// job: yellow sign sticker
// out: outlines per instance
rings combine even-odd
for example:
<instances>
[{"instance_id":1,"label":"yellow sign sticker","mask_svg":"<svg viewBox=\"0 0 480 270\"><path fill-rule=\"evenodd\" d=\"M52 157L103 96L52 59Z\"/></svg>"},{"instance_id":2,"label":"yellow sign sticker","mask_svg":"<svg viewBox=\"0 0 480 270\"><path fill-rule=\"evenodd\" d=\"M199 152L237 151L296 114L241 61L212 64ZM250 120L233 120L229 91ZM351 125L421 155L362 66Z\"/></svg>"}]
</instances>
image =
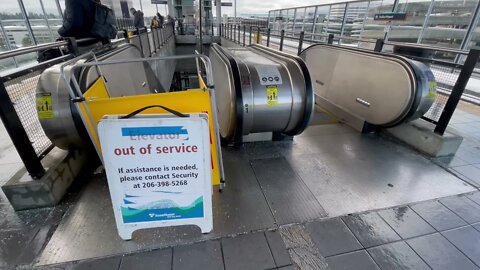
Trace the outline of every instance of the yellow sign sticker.
<instances>
[{"instance_id":1,"label":"yellow sign sticker","mask_svg":"<svg viewBox=\"0 0 480 270\"><path fill-rule=\"evenodd\" d=\"M429 80L429 91L428 96L430 97L434 97L436 93L437 84L435 80L431 80L430 82Z\"/></svg>"},{"instance_id":2,"label":"yellow sign sticker","mask_svg":"<svg viewBox=\"0 0 480 270\"><path fill-rule=\"evenodd\" d=\"M54 118L53 106L52 101L51 93L39 93L41 94L37 94L36 98L37 110L39 119L49 119Z\"/></svg>"},{"instance_id":3,"label":"yellow sign sticker","mask_svg":"<svg viewBox=\"0 0 480 270\"><path fill-rule=\"evenodd\" d=\"M267 106L277 106L278 104L278 87L275 85L270 85L266 86L267 104Z\"/></svg>"}]
</instances>

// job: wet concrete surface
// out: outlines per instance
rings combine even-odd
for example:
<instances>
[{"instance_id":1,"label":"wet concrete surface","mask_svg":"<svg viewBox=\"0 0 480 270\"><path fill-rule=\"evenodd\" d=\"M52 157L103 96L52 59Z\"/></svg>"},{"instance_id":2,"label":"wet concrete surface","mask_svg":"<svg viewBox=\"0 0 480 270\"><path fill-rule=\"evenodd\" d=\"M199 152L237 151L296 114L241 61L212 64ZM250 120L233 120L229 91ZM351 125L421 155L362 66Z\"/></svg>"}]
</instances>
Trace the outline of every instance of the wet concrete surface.
<instances>
[{"instance_id":1,"label":"wet concrete surface","mask_svg":"<svg viewBox=\"0 0 480 270\"><path fill-rule=\"evenodd\" d=\"M476 157L480 142L473 127L478 120L476 112L464 111L454 118L453 124L471 123L454 127L467 135L459 156L431 160L382 136L372 135L360 135L344 125L330 125L311 128L291 142L249 144L240 149L225 149L228 186L224 193L214 192L214 233L203 235L193 226L136 231L133 242L121 241L116 233L105 179L102 175L84 177L58 207L35 210L14 212L0 192L0 248L0 269L134 269L140 261L146 269L195 269L205 257L217 269L233 269L245 262L258 262L256 269L285 269L298 267L298 255L317 254L326 269L450 269L479 269L478 255L480 251L480 220L476 212L480 205L474 173L467 173L480 166ZM309 240L304 246L288 246L277 230L300 224ZM18 157L0 156L5 163L0 163L2 171L14 173L19 163ZM291 189L279 189L286 193L279 197L270 189L285 184L294 185ZM322 243L342 239L333 246Z\"/></svg>"}]
</instances>

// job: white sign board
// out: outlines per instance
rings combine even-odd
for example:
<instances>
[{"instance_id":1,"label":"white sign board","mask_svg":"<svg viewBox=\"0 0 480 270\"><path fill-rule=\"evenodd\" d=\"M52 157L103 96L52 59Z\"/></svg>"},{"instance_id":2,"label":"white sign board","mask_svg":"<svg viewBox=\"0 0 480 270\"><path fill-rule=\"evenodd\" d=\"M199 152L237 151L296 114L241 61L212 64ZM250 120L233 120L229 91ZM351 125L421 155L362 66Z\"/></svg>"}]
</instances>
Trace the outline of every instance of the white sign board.
<instances>
[{"instance_id":1,"label":"white sign board","mask_svg":"<svg viewBox=\"0 0 480 270\"><path fill-rule=\"evenodd\" d=\"M198 225L203 233L209 232L213 229L212 210L212 201L211 162L208 118L204 113L186 118L180 118L169 115L144 115L129 119L119 119L115 117L108 117L99 123L98 130L104 165L106 172L118 231L121 238L127 240L132 238L132 234L135 230L149 228L192 224Z\"/></svg>"}]
</instances>

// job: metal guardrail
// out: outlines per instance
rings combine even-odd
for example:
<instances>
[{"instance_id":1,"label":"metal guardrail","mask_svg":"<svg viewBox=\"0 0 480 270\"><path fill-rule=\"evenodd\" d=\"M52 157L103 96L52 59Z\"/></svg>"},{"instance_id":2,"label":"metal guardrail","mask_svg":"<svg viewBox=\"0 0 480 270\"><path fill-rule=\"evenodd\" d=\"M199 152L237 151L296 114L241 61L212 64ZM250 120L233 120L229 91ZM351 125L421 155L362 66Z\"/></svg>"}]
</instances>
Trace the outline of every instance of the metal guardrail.
<instances>
[{"instance_id":1,"label":"metal guardrail","mask_svg":"<svg viewBox=\"0 0 480 270\"><path fill-rule=\"evenodd\" d=\"M68 38L64 41L60 41L41 44L7 51L0 53L0 60L8 59L12 60L13 68L19 68L19 61L14 57L25 55L29 52L31 53L34 52L62 47L63 46L69 46L66 42L70 42ZM129 18L117 18L116 23L117 29L134 29L133 19ZM8 65L1 70L8 73L9 65ZM86 41L90 39L80 39L75 41L81 44L82 40ZM32 60L34 59L28 58L26 60ZM14 20L8 20L12 22L16 20ZM23 58L23 62L29 62L24 60ZM58 19L48 19L51 20L56 20ZM58 21L62 22L59 18ZM54 37L50 34L51 38ZM24 20L19 20L20 22ZM38 19L43 20L44 19Z\"/></svg>"},{"instance_id":2,"label":"metal guardrail","mask_svg":"<svg viewBox=\"0 0 480 270\"><path fill-rule=\"evenodd\" d=\"M449 123L464 92L467 84L480 58L480 50L472 49L468 51L424 45L408 43L390 42L385 42L381 39L378 39L375 50L382 53L384 45L394 46L394 53L396 48L408 49L400 54L403 56L421 62L429 66L435 77L437 84L437 94L434 102L429 111L422 116L422 119L434 124L435 125L434 132L438 134L443 135L447 128ZM455 61L451 62L438 60L429 57L427 52L436 53L444 53L455 54ZM467 55L463 64L458 63L458 59ZM420 56L415 54L427 54ZM412 54L407 50L412 50Z\"/></svg>"},{"instance_id":3,"label":"metal guardrail","mask_svg":"<svg viewBox=\"0 0 480 270\"><path fill-rule=\"evenodd\" d=\"M221 24L221 36L243 46L247 46L252 44L252 33L256 33L254 42L257 43L263 42L266 38L266 46L271 47L271 37L277 37L280 39L278 45L278 50L283 52L285 44L285 40L297 41L297 56L301 53L305 42L327 44L334 44L336 40L337 45L342 46L342 40L355 41L361 43L370 43L375 45L372 50L377 52L390 53L384 51L386 45L394 48L394 52L400 48L404 48L402 56L418 61L422 62L430 67L437 81L437 94L435 102L427 113L421 118L435 125L434 132L438 134L443 135L464 92L467 84L480 58L480 50L473 49L469 51L420 44L389 41L368 39L363 39L355 37L321 33L309 33L304 31L298 32L283 30L272 30L269 28L254 27L247 28L229 24ZM428 51L436 54L452 56L453 61L447 61L422 55L408 54L409 51L423 52ZM318 40L314 37L319 37L324 40ZM260 34L266 35L266 37L260 37ZM243 33L243 39L239 36ZM310 35L310 39L304 38Z\"/></svg>"},{"instance_id":4,"label":"metal guardrail","mask_svg":"<svg viewBox=\"0 0 480 270\"><path fill-rule=\"evenodd\" d=\"M36 104L36 89L39 77L44 70L51 66L73 59L78 51L75 47L76 45L91 41L92 39L69 40L45 44L38 46L28 47L6 52L0 54L0 60L40 51L67 46L69 53L57 58L15 71L9 73L8 75L0 76L0 117L28 173L35 179L41 178L45 173L45 169L40 161L53 147L52 143L45 134L37 117ZM125 37L108 44L94 48L92 51L104 50L112 46L128 42L132 42L138 38L145 57L149 57L167 43L174 35L172 26L163 28L153 28L149 31L145 28L143 32L137 30L141 35L130 36L128 33L132 28L122 30Z\"/></svg>"},{"instance_id":5,"label":"metal guardrail","mask_svg":"<svg viewBox=\"0 0 480 270\"><path fill-rule=\"evenodd\" d=\"M35 117L36 111L35 93L38 80L42 71L51 66L62 62L74 56L68 55L63 57L45 62L30 68L15 72L5 77L0 77L0 117L26 169L33 179L41 178L45 172L40 160L53 148L52 144L45 134L40 124L39 120Z\"/></svg>"},{"instance_id":6,"label":"metal guardrail","mask_svg":"<svg viewBox=\"0 0 480 270\"><path fill-rule=\"evenodd\" d=\"M1 60L18 56L34 52L37 52L45 50L59 48L67 46L71 48L71 46L79 45L98 40L94 38L77 39L71 38L65 38L65 40L33 46L30 46L3 52L0 53L0 60Z\"/></svg>"},{"instance_id":7,"label":"metal guardrail","mask_svg":"<svg viewBox=\"0 0 480 270\"><path fill-rule=\"evenodd\" d=\"M414 43L394 42L392 41L385 41L384 44L385 45L399 46L402 47L415 48L429 50L445 52L448 52L458 54L468 55L470 51L466 51L457 49L443 47L427 45L420 44Z\"/></svg>"},{"instance_id":8,"label":"metal guardrail","mask_svg":"<svg viewBox=\"0 0 480 270\"><path fill-rule=\"evenodd\" d=\"M133 19L129 18L117 18L117 21L116 19L118 29L134 29L134 23Z\"/></svg>"},{"instance_id":9,"label":"metal guardrail","mask_svg":"<svg viewBox=\"0 0 480 270\"><path fill-rule=\"evenodd\" d=\"M57 42L42 44L43 45L31 46L7 51L0 53L0 60L1 60L21 55L33 52L36 52L49 49L58 48L63 46L67 46L69 44L68 41L60 41L62 42Z\"/></svg>"}]
</instances>

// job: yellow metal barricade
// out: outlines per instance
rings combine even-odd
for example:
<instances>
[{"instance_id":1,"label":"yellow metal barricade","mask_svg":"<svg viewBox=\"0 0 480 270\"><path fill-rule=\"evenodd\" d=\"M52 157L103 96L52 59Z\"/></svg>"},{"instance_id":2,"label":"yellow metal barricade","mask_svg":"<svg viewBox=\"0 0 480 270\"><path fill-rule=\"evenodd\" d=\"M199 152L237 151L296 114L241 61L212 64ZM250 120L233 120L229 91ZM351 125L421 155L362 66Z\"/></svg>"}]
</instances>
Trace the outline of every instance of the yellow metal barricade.
<instances>
[{"instance_id":1,"label":"yellow metal barricade","mask_svg":"<svg viewBox=\"0 0 480 270\"><path fill-rule=\"evenodd\" d=\"M160 105L184 114L195 113L204 113L208 114L210 134L212 176L212 184L216 185L220 184L223 189L224 176L220 145L218 134L218 128L216 120L215 100L213 90L208 88L211 83L206 84L200 75L199 77L201 89L196 89L184 91L119 97L110 97L104 79L101 75L80 98L81 101L74 103L81 113L81 117L98 153L101 157L101 148L98 137L97 128L98 123L107 115L125 115L146 107L154 105ZM138 114L169 114L168 112L159 107L153 107ZM76 67L124 63L116 61L107 62L78 64ZM78 100L78 96L81 91L78 86L76 79L72 77L73 84L77 91L70 89L75 98ZM209 64L209 60L204 56L195 55L189 57L203 57L203 63ZM156 60L172 59L175 57L161 57ZM143 60L139 59L129 62L138 62ZM211 72L210 66L206 66L207 70Z\"/></svg>"}]
</instances>

